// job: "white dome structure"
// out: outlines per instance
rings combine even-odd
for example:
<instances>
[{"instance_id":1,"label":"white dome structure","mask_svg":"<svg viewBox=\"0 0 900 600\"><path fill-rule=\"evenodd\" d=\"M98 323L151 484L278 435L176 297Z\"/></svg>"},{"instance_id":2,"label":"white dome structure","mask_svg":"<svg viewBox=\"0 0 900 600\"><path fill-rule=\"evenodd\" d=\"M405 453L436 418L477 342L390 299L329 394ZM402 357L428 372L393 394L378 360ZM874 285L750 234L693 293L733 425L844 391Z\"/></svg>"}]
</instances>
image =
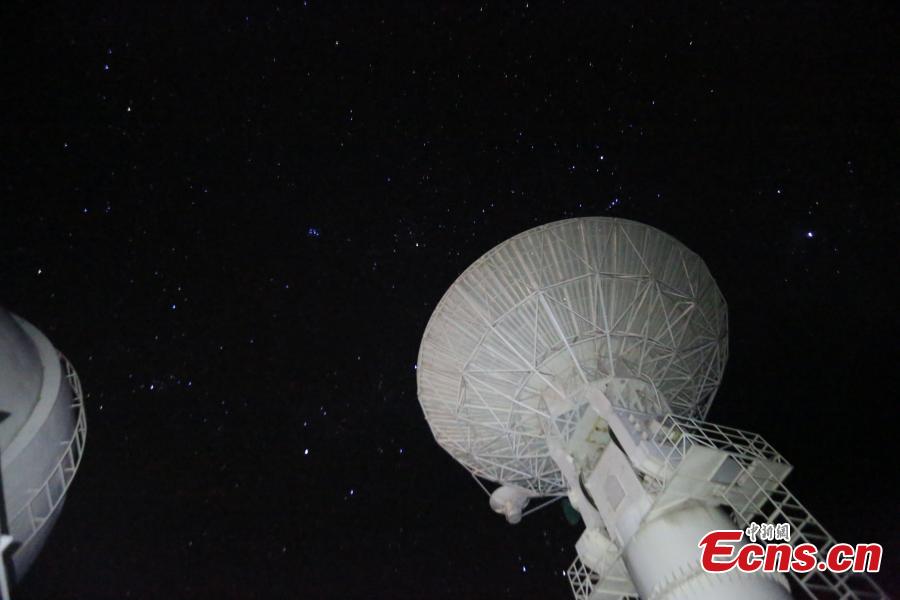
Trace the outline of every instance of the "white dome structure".
<instances>
[{"instance_id":1,"label":"white dome structure","mask_svg":"<svg viewBox=\"0 0 900 600\"><path fill-rule=\"evenodd\" d=\"M0 308L0 436L0 463L2 467L3 516L4 534L11 536L11 544L5 555L10 555L14 572L9 579L18 580L26 573L40 551L60 513L68 489L79 466L85 443L86 423L80 383L72 366L41 332L25 320Z\"/></svg>"}]
</instances>

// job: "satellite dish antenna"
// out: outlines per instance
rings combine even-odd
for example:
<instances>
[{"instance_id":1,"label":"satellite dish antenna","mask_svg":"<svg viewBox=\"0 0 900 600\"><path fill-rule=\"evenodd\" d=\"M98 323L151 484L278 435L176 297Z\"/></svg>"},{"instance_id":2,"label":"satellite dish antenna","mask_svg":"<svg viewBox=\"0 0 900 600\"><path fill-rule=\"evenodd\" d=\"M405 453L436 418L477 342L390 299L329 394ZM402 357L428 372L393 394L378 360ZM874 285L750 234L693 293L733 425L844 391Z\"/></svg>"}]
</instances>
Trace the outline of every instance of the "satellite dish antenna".
<instances>
[{"instance_id":1,"label":"satellite dish antenna","mask_svg":"<svg viewBox=\"0 0 900 600\"><path fill-rule=\"evenodd\" d=\"M567 572L576 599L652 598L656 599L791 598L786 577L765 573L714 575L700 569L698 540L710 530L744 528L754 519L790 523L794 545L813 540L821 547L834 543L782 483L792 468L760 435L704 422L722 377L727 357L727 306L703 259L670 236L643 223L611 218L578 218L533 228L498 245L467 268L440 300L425 329L417 365L418 398L437 443L477 479L500 484L490 495L490 507L513 523L520 522L533 498L568 498L587 526L576 546L577 557ZM812 572L793 576L797 589L815 598L825 590L881 599L883 592L868 578L857 573Z\"/></svg>"}]
</instances>

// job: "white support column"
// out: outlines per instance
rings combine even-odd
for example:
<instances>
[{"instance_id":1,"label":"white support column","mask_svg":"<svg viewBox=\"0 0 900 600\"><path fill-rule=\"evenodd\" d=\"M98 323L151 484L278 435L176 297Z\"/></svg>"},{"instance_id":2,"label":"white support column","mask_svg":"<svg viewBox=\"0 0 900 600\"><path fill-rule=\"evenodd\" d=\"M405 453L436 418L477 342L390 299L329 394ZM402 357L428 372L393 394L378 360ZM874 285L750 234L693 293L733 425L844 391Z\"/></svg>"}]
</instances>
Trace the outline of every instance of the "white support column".
<instances>
[{"instance_id":1,"label":"white support column","mask_svg":"<svg viewBox=\"0 0 900 600\"><path fill-rule=\"evenodd\" d=\"M785 577L771 574L731 572L724 574L713 574L705 572L700 565L700 552L697 542L712 529L734 529L734 525L721 509L697 503L683 505L643 524L624 549L624 562L641 597L645 599L662 600L688 599L693 600L787 600L791 598Z\"/></svg>"}]
</instances>

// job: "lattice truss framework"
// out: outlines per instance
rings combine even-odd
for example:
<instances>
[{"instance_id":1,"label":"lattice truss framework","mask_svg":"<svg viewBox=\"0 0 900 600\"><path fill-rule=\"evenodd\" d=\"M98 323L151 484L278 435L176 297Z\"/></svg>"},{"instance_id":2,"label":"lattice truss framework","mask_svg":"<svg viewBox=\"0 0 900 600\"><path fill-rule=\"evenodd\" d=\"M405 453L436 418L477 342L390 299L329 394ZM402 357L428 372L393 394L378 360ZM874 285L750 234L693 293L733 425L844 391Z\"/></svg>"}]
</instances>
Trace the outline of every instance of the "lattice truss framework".
<instances>
[{"instance_id":1,"label":"lattice truss framework","mask_svg":"<svg viewBox=\"0 0 900 600\"><path fill-rule=\"evenodd\" d=\"M438 304L424 334L418 361L418 396L437 442L476 476L500 483L522 486L538 495L562 494L567 487L545 444L548 434L568 439L587 407L577 392L588 381L615 374L649 381L677 415L705 416L719 384L727 357L727 307L703 260L676 240L655 228L629 221L600 218L584 218L556 222L524 232L492 249L463 273Z\"/></svg>"},{"instance_id":2,"label":"lattice truss framework","mask_svg":"<svg viewBox=\"0 0 900 600\"><path fill-rule=\"evenodd\" d=\"M738 469L730 483L715 487L713 497L709 498L728 508L737 528L744 529L753 521L768 523L789 523L791 530L791 545L796 546L805 543L814 543L819 550L818 557L824 557L837 542L783 483L784 471L772 472L770 464L787 465L787 461L759 434L669 413L650 441L666 450L660 454L665 464L661 472L670 474L657 479L645 478L645 487L657 498L656 505L665 497L667 486L678 474L684 459L693 447L712 448L725 453ZM801 596L813 599L853 600L886 600L889 596L865 573L819 571L815 569L807 573L790 571L789 575ZM608 558L602 572L597 572L576 557L567 573L575 600L623 600L637 598L635 593L623 593L621 552ZM647 514L653 515L656 504Z\"/></svg>"},{"instance_id":3,"label":"lattice truss framework","mask_svg":"<svg viewBox=\"0 0 900 600\"><path fill-rule=\"evenodd\" d=\"M724 504L731 509L732 517L742 530L753 520L768 523L788 523L791 527L791 543L795 546L806 543L814 543L819 550L818 557L824 557L837 541L789 490L760 458L782 463L787 462L758 434L691 419L669 415L655 437L654 442L679 438L665 458L670 471L677 471L676 465L695 445L723 450L738 465L740 474L719 492ZM805 597L821 600L830 599L888 599L886 595L868 574L848 572L841 573L814 570L806 573L790 572L791 578Z\"/></svg>"}]
</instances>

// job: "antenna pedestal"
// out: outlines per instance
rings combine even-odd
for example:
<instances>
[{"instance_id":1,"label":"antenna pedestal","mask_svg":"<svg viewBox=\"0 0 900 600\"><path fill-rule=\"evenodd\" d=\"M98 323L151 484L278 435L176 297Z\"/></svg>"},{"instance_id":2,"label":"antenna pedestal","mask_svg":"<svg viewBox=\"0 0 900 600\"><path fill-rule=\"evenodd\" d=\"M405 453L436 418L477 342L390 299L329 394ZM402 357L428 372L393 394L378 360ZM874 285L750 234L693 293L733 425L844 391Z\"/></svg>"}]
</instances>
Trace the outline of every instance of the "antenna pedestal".
<instances>
[{"instance_id":1,"label":"antenna pedestal","mask_svg":"<svg viewBox=\"0 0 900 600\"><path fill-rule=\"evenodd\" d=\"M641 598L652 600L711 600L725 598L739 600L790 599L789 587L784 577L760 573L709 574L701 568L699 541L712 530L735 529L736 525L718 505L723 503L708 489L716 484L709 478L722 477L720 466L728 457L713 450L694 452L679 458L679 443L685 437L666 430L664 415L647 412L647 399L657 397L650 385L626 378L610 378L593 382L584 388L583 396L592 408L582 418L597 431L599 426L595 419L600 417L612 433L613 443L605 443L595 464L581 462L582 470L575 478L571 469L560 468L570 480L570 488L583 487L591 506L579 505L590 534L582 537L577 547L581 560L597 573L612 574L618 583L627 582ZM570 440L572 463L580 456L593 456L604 439L577 427L580 436ZM605 594L615 590L604 584L596 600L619 597Z\"/></svg>"}]
</instances>

